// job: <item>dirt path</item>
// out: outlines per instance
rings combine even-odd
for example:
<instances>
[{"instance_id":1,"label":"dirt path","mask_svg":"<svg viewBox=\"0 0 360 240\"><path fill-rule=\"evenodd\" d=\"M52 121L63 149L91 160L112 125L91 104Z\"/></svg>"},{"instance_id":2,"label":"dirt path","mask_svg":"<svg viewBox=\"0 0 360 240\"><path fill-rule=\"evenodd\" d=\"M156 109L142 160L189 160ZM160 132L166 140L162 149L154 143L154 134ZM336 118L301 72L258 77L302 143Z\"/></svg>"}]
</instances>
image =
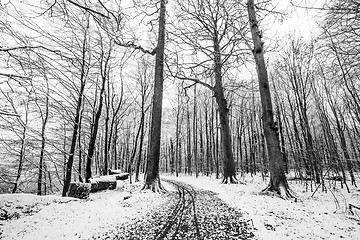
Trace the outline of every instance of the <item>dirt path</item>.
<instances>
[{"instance_id":1,"label":"dirt path","mask_svg":"<svg viewBox=\"0 0 360 240\"><path fill-rule=\"evenodd\" d=\"M149 214L143 219L129 225L122 225L110 232L96 236L92 239L193 239L214 239L218 240L225 239L250 239L254 237L251 231L250 223L246 222L239 211L231 207L218 198L214 192L195 189L190 185L180 182L172 180L164 180L175 186L176 192L169 192L169 202Z\"/></svg>"}]
</instances>

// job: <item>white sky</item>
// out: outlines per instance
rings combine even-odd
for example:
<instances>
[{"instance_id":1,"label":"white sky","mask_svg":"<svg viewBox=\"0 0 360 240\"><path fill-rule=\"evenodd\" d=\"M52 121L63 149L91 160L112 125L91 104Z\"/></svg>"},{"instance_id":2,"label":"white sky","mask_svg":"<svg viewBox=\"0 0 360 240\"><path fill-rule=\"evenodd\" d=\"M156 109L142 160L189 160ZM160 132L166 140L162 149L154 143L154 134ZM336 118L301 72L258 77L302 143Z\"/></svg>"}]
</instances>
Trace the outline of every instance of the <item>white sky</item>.
<instances>
[{"instance_id":1,"label":"white sky","mask_svg":"<svg viewBox=\"0 0 360 240\"><path fill-rule=\"evenodd\" d=\"M314 9L307 9L304 7L311 8L321 8L325 4L326 0L314 0L310 1L306 0L297 0L293 1L289 0L273 0L273 4L276 6L276 10L282 11L287 10L288 14L282 22L276 21L270 24L264 28L268 28L268 31L265 31L265 36L269 38L277 37L277 38L281 39L290 35L302 36L306 39L310 39L315 37L319 33L319 29L317 25L321 18L322 14L325 14L325 11L322 12L318 10ZM297 7L291 4L292 1L296 5L301 6L304 8Z\"/></svg>"}]
</instances>

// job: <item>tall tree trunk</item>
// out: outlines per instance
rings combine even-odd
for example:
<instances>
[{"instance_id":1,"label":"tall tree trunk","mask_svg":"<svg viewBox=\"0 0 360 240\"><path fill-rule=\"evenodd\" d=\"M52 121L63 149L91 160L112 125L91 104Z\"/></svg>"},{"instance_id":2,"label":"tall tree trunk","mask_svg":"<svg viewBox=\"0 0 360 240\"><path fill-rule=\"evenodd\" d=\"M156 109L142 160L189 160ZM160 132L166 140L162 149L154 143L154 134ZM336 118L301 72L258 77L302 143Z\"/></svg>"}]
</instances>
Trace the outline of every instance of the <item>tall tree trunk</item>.
<instances>
[{"instance_id":1,"label":"tall tree trunk","mask_svg":"<svg viewBox=\"0 0 360 240\"><path fill-rule=\"evenodd\" d=\"M165 190L160 183L159 170L160 147L161 139L161 125L162 111L163 89L163 84L164 76L163 78L164 59L165 37L165 26L166 4L166 0L160 0L160 6L159 25L158 40L156 50L155 75L155 79L153 100L152 113L151 124L150 139L147 165L145 183L142 189L150 189L155 192L163 191Z\"/></svg>"},{"instance_id":2,"label":"tall tree trunk","mask_svg":"<svg viewBox=\"0 0 360 240\"><path fill-rule=\"evenodd\" d=\"M251 33L254 46L253 53L255 59L258 77L263 117L263 125L267 146L269 158L270 181L268 187L264 190L269 191L273 191L277 193L283 198L292 197L287 181L285 173L285 164L281 153L278 135L278 130L274 121L273 110L268 78L263 51L263 43L262 43L254 6L254 0L248 0L247 5Z\"/></svg>"},{"instance_id":3,"label":"tall tree trunk","mask_svg":"<svg viewBox=\"0 0 360 240\"><path fill-rule=\"evenodd\" d=\"M283 121L281 117L280 107L278 103L277 112L277 120L279 128L280 137L281 143L281 151L283 155L283 160L285 164L285 170L287 174L289 171L289 166L287 154L285 146L285 140L283 126Z\"/></svg>"},{"instance_id":4,"label":"tall tree trunk","mask_svg":"<svg viewBox=\"0 0 360 240\"><path fill-rule=\"evenodd\" d=\"M190 122L190 118L189 101L187 104L187 140L186 145L187 157L185 173L192 175L192 164L191 139L191 131Z\"/></svg>"},{"instance_id":5,"label":"tall tree trunk","mask_svg":"<svg viewBox=\"0 0 360 240\"><path fill-rule=\"evenodd\" d=\"M67 162L66 165L66 171L65 180L62 193L62 196L65 197L70 185L72 168L74 157L76 145L78 130L80 123L80 116L82 103L83 97L83 93L85 85L85 83L81 85L80 91L77 103L77 107L76 112L73 129L72 139L70 147L69 157Z\"/></svg>"},{"instance_id":6,"label":"tall tree trunk","mask_svg":"<svg viewBox=\"0 0 360 240\"><path fill-rule=\"evenodd\" d=\"M78 177L80 182L83 182L83 174L82 176L83 168L83 161L82 156L83 158L82 150L83 152L82 147L81 138L82 130L81 126L82 122L82 115L83 111L81 111L80 118L78 133L78 172L79 176Z\"/></svg>"},{"instance_id":7,"label":"tall tree trunk","mask_svg":"<svg viewBox=\"0 0 360 240\"><path fill-rule=\"evenodd\" d=\"M353 165L351 161L350 156L347 145L345 137L344 128L346 128L346 124L343 116L340 112L340 116L343 124L343 129L341 126L340 121L337 116L335 116L337 129L339 135L341 148L342 148L343 153L347 166L348 171L349 171L351 182L351 184L356 186L355 175L354 177L353 169ZM344 183L346 184L346 179L344 179ZM347 187L348 192L350 193L349 189ZM336 111L336 109L333 110Z\"/></svg>"},{"instance_id":8,"label":"tall tree trunk","mask_svg":"<svg viewBox=\"0 0 360 240\"><path fill-rule=\"evenodd\" d=\"M86 167L86 174L85 179L87 183L92 176L92 161L95 149L97 148L95 146L96 142L98 129L99 125L99 121L102 113L103 101L106 84L108 77L109 66L108 66L110 59L110 55L111 51L110 49L105 59L103 55L101 59L101 60L105 60L104 63L101 63L101 69L102 84L101 89L99 95L100 95L99 100L99 104L95 117L93 124L93 127L91 137L89 143L87 158ZM100 172L102 171L101 167L99 167ZM105 53L103 51L102 55ZM107 164L105 167L107 168Z\"/></svg>"},{"instance_id":9,"label":"tall tree trunk","mask_svg":"<svg viewBox=\"0 0 360 240\"><path fill-rule=\"evenodd\" d=\"M199 113L200 124L199 135L200 133L199 140L200 153L199 156L199 168L198 172L202 173L203 176L204 174L204 158L205 154L204 145L204 133L202 119L202 113L200 108Z\"/></svg>"},{"instance_id":10,"label":"tall tree trunk","mask_svg":"<svg viewBox=\"0 0 360 240\"><path fill-rule=\"evenodd\" d=\"M86 45L87 37L87 32L85 32L82 49L82 57L80 81L81 84L76 106L76 109L73 128L72 139L70 147L69 157L67 162L66 164L66 168L64 184L62 194L63 197L65 197L69 188L71 180L71 176L73 164L77 138L78 130L80 124L81 112L83 97L86 81L86 61L87 43Z\"/></svg>"},{"instance_id":11,"label":"tall tree trunk","mask_svg":"<svg viewBox=\"0 0 360 240\"><path fill-rule=\"evenodd\" d=\"M171 174L174 174L175 170L175 157L174 144L172 138L170 138L169 156L170 160L170 170Z\"/></svg>"},{"instance_id":12,"label":"tall tree trunk","mask_svg":"<svg viewBox=\"0 0 360 240\"><path fill-rule=\"evenodd\" d=\"M140 181L139 177L140 171L140 166L142 158L143 142L144 138L144 134L145 116L145 112L143 104L142 106L142 110L140 122L141 129L140 132L139 152L137 161L136 165L135 174L135 180L136 182Z\"/></svg>"},{"instance_id":13,"label":"tall tree trunk","mask_svg":"<svg viewBox=\"0 0 360 240\"><path fill-rule=\"evenodd\" d=\"M27 134L28 126L27 127L28 121L28 105L29 103L27 101L26 106L26 114L25 118L26 118L25 122L19 119L21 126L22 124L23 129L21 139L21 146L19 154L19 163L16 177L12 191L12 193L16 193L17 190L20 182L20 179L23 168L23 166L25 158L25 150Z\"/></svg>"},{"instance_id":14,"label":"tall tree trunk","mask_svg":"<svg viewBox=\"0 0 360 240\"><path fill-rule=\"evenodd\" d=\"M103 150L104 156L104 167L103 171L104 175L106 174L109 168L108 166L109 160L109 152L111 144L111 137L109 131L110 111L110 90L109 86L110 84L108 82L107 92L104 93L106 94L105 101L105 106L106 110L105 119L104 126L105 124L104 141L104 146Z\"/></svg>"},{"instance_id":15,"label":"tall tree trunk","mask_svg":"<svg viewBox=\"0 0 360 240\"><path fill-rule=\"evenodd\" d=\"M218 35L219 37L218 33L214 33L213 42L214 46L214 65L215 81L215 85L213 89L216 101L218 106L219 118L220 122L221 136L223 164L223 183L237 183L235 165L231 141L231 136L228 116L229 110L227 102L225 98L222 80L222 67L220 51L221 53Z\"/></svg>"},{"instance_id":16,"label":"tall tree trunk","mask_svg":"<svg viewBox=\"0 0 360 240\"><path fill-rule=\"evenodd\" d=\"M181 160L180 155L181 157L180 150L181 152L180 141L181 126L180 117L180 110L182 105L180 101L181 100L180 91L181 90L178 90L177 101L176 123L176 130L175 128L176 134L175 132L176 136L175 142L176 140L175 149L175 168L176 176L177 178L180 171L181 173Z\"/></svg>"},{"instance_id":17,"label":"tall tree trunk","mask_svg":"<svg viewBox=\"0 0 360 240\"><path fill-rule=\"evenodd\" d=\"M44 155L45 151L45 145L46 141L45 134L46 126L48 121L49 111L49 85L47 77L45 75L47 90L46 88L45 105L45 113L43 113L40 106L38 105L40 111L42 116L41 115L42 119L41 138L41 146L39 164L38 184L37 189L37 194L40 195L42 194L42 183L43 173L45 173ZM46 182L45 185L46 187Z\"/></svg>"},{"instance_id":18,"label":"tall tree trunk","mask_svg":"<svg viewBox=\"0 0 360 240\"><path fill-rule=\"evenodd\" d=\"M197 142L197 121L197 99L196 95L197 95L196 89L196 85L195 84L194 91L194 98L193 115L193 154L194 158L195 172L197 178L199 174L198 169L199 163L198 163Z\"/></svg>"},{"instance_id":19,"label":"tall tree trunk","mask_svg":"<svg viewBox=\"0 0 360 240\"><path fill-rule=\"evenodd\" d=\"M127 170L127 172L131 175L129 176L130 182L131 183L132 183L132 179L133 165L137 151L138 144L139 138L141 134L142 124L142 119L141 119L140 118L140 122L133 146L134 146L132 152L129 163ZM142 118L142 115L141 117Z\"/></svg>"}]
</instances>

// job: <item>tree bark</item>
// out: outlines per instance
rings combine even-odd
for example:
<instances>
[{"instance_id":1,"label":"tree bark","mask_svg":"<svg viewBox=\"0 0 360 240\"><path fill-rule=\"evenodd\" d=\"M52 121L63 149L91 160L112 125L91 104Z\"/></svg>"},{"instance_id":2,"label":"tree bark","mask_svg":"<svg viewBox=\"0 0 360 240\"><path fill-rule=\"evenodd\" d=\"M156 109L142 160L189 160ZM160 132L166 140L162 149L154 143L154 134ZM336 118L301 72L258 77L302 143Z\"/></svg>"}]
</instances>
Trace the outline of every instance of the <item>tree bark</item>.
<instances>
[{"instance_id":1,"label":"tree bark","mask_svg":"<svg viewBox=\"0 0 360 240\"><path fill-rule=\"evenodd\" d=\"M253 51L253 55L255 59L259 84L263 118L263 128L266 140L269 158L270 181L268 187L263 191L272 191L277 193L284 198L292 197L287 181L285 173L285 164L281 153L280 146L276 124L275 124L271 97L267 72L263 50L263 43L262 43L254 6L254 0L248 0L247 7L249 17L250 29L254 46Z\"/></svg>"},{"instance_id":2,"label":"tree bark","mask_svg":"<svg viewBox=\"0 0 360 240\"><path fill-rule=\"evenodd\" d=\"M160 192L165 191L161 184L159 174L160 142L161 144L161 125L162 111L163 89L163 83L164 79L163 75L164 61L165 35L165 26L166 4L166 0L160 0L160 6L159 25L158 40L156 50L155 75L155 79L153 101L152 112L151 125L150 140L146 173L145 184L142 189L150 189L155 192Z\"/></svg>"},{"instance_id":3,"label":"tree bark","mask_svg":"<svg viewBox=\"0 0 360 240\"><path fill-rule=\"evenodd\" d=\"M229 110L224 94L222 79L222 74L221 69L222 67L220 51L221 53L218 35L218 33L214 33L213 39L214 49L214 61L215 69L214 67L215 79L215 85L213 89L215 97L218 107L220 124L221 134L221 139L223 154L223 183L237 183L235 166L232 147L231 142L231 136L230 131L229 120L228 116Z\"/></svg>"}]
</instances>

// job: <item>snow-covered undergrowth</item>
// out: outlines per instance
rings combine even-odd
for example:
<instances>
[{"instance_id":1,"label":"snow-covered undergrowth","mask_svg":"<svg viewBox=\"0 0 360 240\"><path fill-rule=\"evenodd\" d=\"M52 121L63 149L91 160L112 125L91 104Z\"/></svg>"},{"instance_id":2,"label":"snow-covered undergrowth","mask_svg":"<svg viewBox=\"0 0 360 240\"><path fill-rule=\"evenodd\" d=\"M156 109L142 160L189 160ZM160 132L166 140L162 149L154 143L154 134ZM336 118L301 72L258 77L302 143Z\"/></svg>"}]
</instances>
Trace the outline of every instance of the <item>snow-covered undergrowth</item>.
<instances>
[{"instance_id":1,"label":"snow-covered undergrowth","mask_svg":"<svg viewBox=\"0 0 360 240\"><path fill-rule=\"evenodd\" d=\"M178 178L162 174L162 178L173 179L191 184L196 188L212 191L219 194L220 198L233 207L240 209L244 214L244 218L252 222L255 236L259 239L269 240L288 239L360 239L360 211L354 210L355 215L350 214L347 204L360 205L360 192L355 188L351 188L351 194L348 193L337 184L336 188L326 193L318 189L313 198L311 190L306 193L304 183L289 181L290 185L297 195L298 201L283 200L275 196L260 194L261 189L266 187L268 181L263 181L260 176L252 177L248 175L241 179L245 184L220 184L221 180L202 176L198 178L191 176L182 176ZM68 240L77 239L90 239L125 223L130 223L146 215L149 211L167 203L167 195L155 194L149 191L139 192L142 182L131 185L126 181L115 190L104 191L97 193L92 193L89 200L82 200L71 198L62 198L58 195L48 196L38 196L27 194L8 194L0 195L0 211L5 210L11 219L5 220L0 220L0 239L9 240L13 239L20 240L64 239ZM164 187L171 191L176 190L167 183L163 181Z\"/></svg>"},{"instance_id":2,"label":"snow-covered undergrowth","mask_svg":"<svg viewBox=\"0 0 360 240\"><path fill-rule=\"evenodd\" d=\"M94 235L98 235L124 223L133 221L146 215L150 210L159 206L168 200L161 195L148 191L138 192L143 183L138 183L131 185L127 181L119 185L116 190L109 190L90 194L89 200L81 200L73 198L63 198L60 196L39 196L28 194L8 194L0 195L0 208L8 212L13 218L5 221L0 221L0 239L9 240L45 240L43 239L56 240L89 239ZM172 188L166 184L166 188Z\"/></svg>"},{"instance_id":3,"label":"snow-covered undergrowth","mask_svg":"<svg viewBox=\"0 0 360 240\"><path fill-rule=\"evenodd\" d=\"M312 239L316 240L321 239L352 239L356 240L360 239L360 211L354 210L355 215L349 214L348 203L360 206L360 193L359 188L349 186L351 190L350 194L346 192L345 188L341 189L338 181L335 189L331 188L331 192L322 192L320 187L316 192L312 198L310 188L307 193L304 183L289 181L290 187L296 194L298 198L297 201L284 200L275 196L259 194L267 185L267 180L263 181L260 176L253 176L248 175L241 179L245 184L232 185L230 184L219 184L222 180L201 176L197 179L191 176L182 176L178 179L192 185L197 188L209 190L218 193L220 198L233 207L238 208L243 212L245 218L253 221L254 233L258 239L270 240L289 239L302 239L307 240ZM167 178L176 179L172 176L163 176ZM313 186L314 191L317 186Z\"/></svg>"}]
</instances>

